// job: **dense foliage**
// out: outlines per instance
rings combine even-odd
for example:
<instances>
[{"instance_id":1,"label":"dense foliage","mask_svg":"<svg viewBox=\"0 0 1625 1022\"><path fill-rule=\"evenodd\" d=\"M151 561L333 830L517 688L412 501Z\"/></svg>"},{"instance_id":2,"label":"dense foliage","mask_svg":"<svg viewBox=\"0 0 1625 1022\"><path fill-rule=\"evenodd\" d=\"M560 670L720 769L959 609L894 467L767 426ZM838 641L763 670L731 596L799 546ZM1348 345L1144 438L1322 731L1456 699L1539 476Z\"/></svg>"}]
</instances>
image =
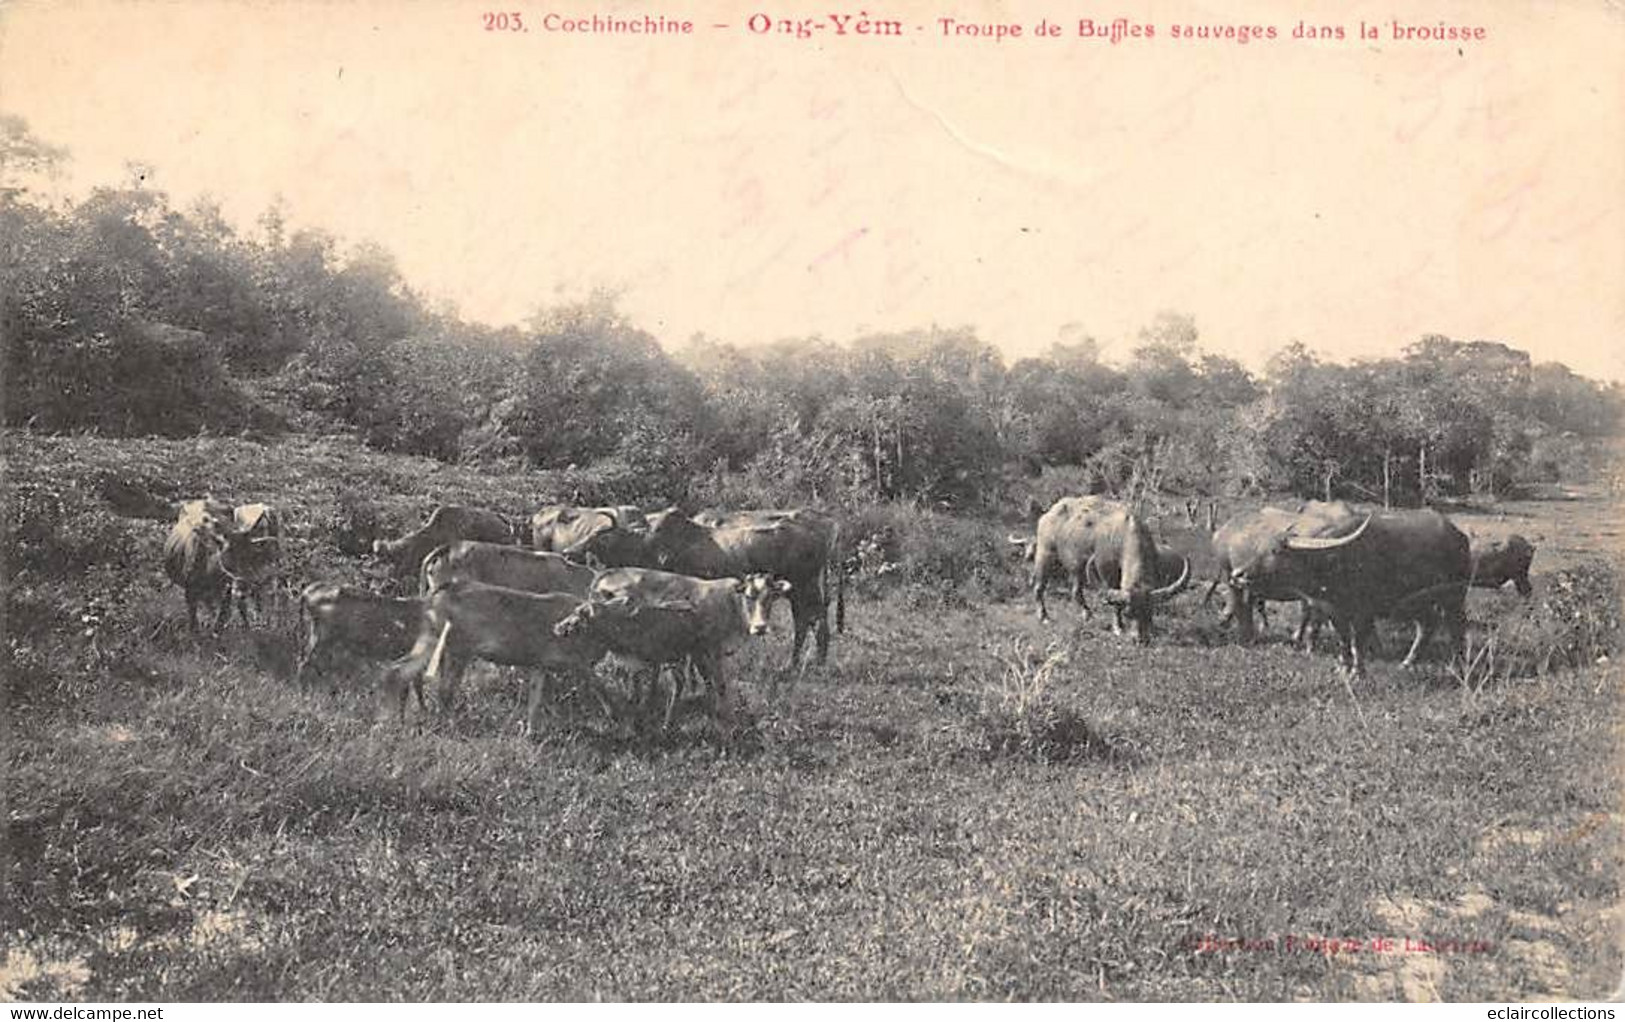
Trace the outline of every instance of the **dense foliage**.
<instances>
[{"instance_id":1,"label":"dense foliage","mask_svg":"<svg viewBox=\"0 0 1625 1022\"><path fill-rule=\"evenodd\" d=\"M1290 491L1402 503L1589 475L1621 419L1622 393L1500 343L1423 336L1396 358L1335 365L1294 341L1257 377L1233 360L1203 351L1192 319L1161 312L1121 366L1104 362L1094 339L1068 331L1042 356L1009 364L970 327L863 336L843 346L812 336L737 348L698 335L671 352L617 311L612 295L539 311L524 328L488 329L428 303L406 284L389 253L369 244L346 250L318 231L289 231L278 210L267 211L251 236L239 232L207 203L182 211L146 186L100 189L81 202L49 208L9 180L1 191L5 425L122 436L260 432L355 433L376 449L509 469L603 465L642 481L647 497L846 503L901 498L959 508L1001 504L1013 483L1045 466L1077 466L1081 486L1119 494ZM10 167L37 172L64 158L10 118L0 135Z\"/></svg>"}]
</instances>

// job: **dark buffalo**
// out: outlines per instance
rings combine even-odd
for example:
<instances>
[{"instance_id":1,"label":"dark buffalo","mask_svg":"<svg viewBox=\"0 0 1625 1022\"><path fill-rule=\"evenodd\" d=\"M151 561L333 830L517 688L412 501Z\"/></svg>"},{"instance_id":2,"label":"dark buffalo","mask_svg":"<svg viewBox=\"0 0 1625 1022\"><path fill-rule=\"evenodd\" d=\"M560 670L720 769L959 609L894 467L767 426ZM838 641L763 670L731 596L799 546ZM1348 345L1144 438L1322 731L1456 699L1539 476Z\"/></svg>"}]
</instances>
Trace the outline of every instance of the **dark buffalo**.
<instances>
[{"instance_id":1,"label":"dark buffalo","mask_svg":"<svg viewBox=\"0 0 1625 1022\"><path fill-rule=\"evenodd\" d=\"M438 547L462 540L472 540L513 545L515 540L511 527L503 517L489 510L458 505L443 505L436 508L420 528L396 540L374 540L373 553L389 563L396 578L409 579L417 575L426 556Z\"/></svg>"},{"instance_id":2,"label":"dark buffalo","mask_svg":"<svg viewBox=\"0 0 1625 1022\"><path fill-rule=\"evenodd\" d=\"M1232 584L1243 591L1296 595L1332 621L1338 632L1341 662L1356 674L1362 672L1376 617L1387 617L1415 622L1415 637L1402 665L1411 666L1423 644L1442 620L1458 653L1465 634L1465 594L1471 570L1468 538L1445 517L1431 510L1350 512L1312 525L1304 522L1274 537L1262 551L1232 569Z\"/></svg>"},{"instance_id":3,"label":"dark buffalo","mask_svg":"<svg viewBox=\"0 0 1625 1022\"><path fill-rule=\"evenodd\" d=\"M704 579L739 577L755 573L771 575L789 582L794 634L789 666L797 667L808 632L814 632L818 661L826 661L829 643L828 605L830 573L835 575L837 628L844 624L844 580L837 557L838 525L830 516L811 509L703 512L697 520L670 509L649 517L652 526L645 532L620 528L602 531L570 553L574 556L593 556L607 566L647 567Z\"/></svg>"},{"instance_id":4,"label":"dark buffalo","mask_svg":"<svg viewBox=\"0 0 1625 1022\"><path fill-rule=\"evenodd\" d=\"M708 683L714 704L725 707L724 655L750 637L770 632L771 605L777 598L794 595L793 584L758 573L744 577L707 580L645 568L617 568L603 572L594 582L585 601L554 629L562 636L591 636L618 656L636 661L657 671L663 665L691 664ZM667 725L682 688L682 673L678 673L664 715Z\"/></svg>"},{"instance_id":5,"label":"dark buffalo","mask_svg":"<svg viewBox=\"0 0 1625 1022\"><path fill-rule=\"evenodd\" d=\"M1114 607L1114 631L1122 633L1125 617L1131 622L1135 638L1142 643L1150 640L1153 606L1179 593L1190 580L1189 560L1179 556L1179 574L1170 580L1169 565L1157 547L1148 527L1124 504L1099 496L1063 497L1039 518L1033 544L1032 586L1041 621L1049 618L1043 594L1051 574L1062 570L1071 578L1073 599L1089 611L1083 596L1084 586L1095 582L1105 587L1104 599Z\"/></svg>"},{"instance_id":6,"label":"dark buffalo","mask_svg":"<svg viewBox=\"0 0 1625 1022\"><path fill-rule=\"evenodd\" d=\"M568 560L562 554L528 550L516 546L472 541L460 541L436 549L423 559L421 592L426 595L457 578L529 592L556 592L584 595L594 576L593 569Z\"/></svg>"},{"instance_id":7,"label":"dark buffalo","mask_svg":"<svg viewBox=\"0 0 1625 1022\"><path fill-rule=\"evenodd\" d=\"M1512 534L1507 539L1495 541L1473 540L1470 545L1472 564L1472 584L1477 587L1499 589L1510 581L1522 597L1533 593L1529 573L1536 547L1520 534Z\"/></svg>"},{"instance_id":8,"label":"dark buffalo","mask_svg":"<svg viewBox=\"0 0 1625 1022\"><path fill-rule=\"evenodd\" d=\"M563 552L584 543L598 532L618 527L634 530L646 528L647 524L644 515L636 506L579 507L571 505L550 505L537 512L531 519L532 548L541 551Z\"/></svg>"},{"instance_id":9,"label":"dark buffalo","mask_svg":"<svg viewBox=\"0 0 1625 1022\"><path fill-rule=\"evenodd\" d=\"M255 527L239 529L236 507L207 498L184 503L164 544L164 565L167 576L184 591L190 628L196 631L199 604L216 607L215 630L223 629L235 600L244 628L249 626L247 603L252 594L258 610L258 587L276 562L277 536L261 534L258 525L264 515L251 515Z\"/></svg>"},{"instance_id":10,"label":"dark buffalo","mask_svg":"<svg viewBox=\"0 0 1625 1022\"><path fill-rule=\"evenodd\" d=\"M322 672L332 655L341 651L373 660L395 660L409 650L417 634L424 601L413 598L390 598L365 590L330 582L317 582L305 587L300 598L301 619L306 627L306 639L298 664L296 680L300 687L306 687L309 671Z\"/></svg>"}]
</instances>

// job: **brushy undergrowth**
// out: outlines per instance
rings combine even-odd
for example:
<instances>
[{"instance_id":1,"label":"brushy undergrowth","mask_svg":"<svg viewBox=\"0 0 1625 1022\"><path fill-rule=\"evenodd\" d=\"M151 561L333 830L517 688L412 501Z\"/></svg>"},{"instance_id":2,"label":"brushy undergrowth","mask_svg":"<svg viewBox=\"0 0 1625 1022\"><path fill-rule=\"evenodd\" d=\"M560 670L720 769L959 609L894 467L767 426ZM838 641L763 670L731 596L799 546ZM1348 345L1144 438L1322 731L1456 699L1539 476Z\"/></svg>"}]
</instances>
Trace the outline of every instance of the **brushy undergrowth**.
<instances>
[{"instance_id":1,"label":"brushy undergrowth","mask_svg":"<svg viewBox=\"0 0 1625 1022\"><path fill-rule=\"evenodd\" d=\"M1291 650L1278 623L1257 648L1234 646L1194 588L1158 610L1155 643L1137 647L1057 599L1051 624L1034 621L1022 580L999 526L889 508L869 520L894 528L894 570L859 587L827 666L785 673L786 625L727 661L737 712L723 723L686 700L669 730L625 719L586 698L563 698L526 737L524 672L476 666L461 711L398 726L378 700L376 665L344 665L308 694L291 685L292 615L218 637L189 635L156 557L167 522L138 514L149 502L202 492L279 501L300 529L296 571L367 579L361 539L448 498L518 513L557 494L548 476L489 477L364 453L337 441L268 448L240 441L127 442L9 437L8 478L46 518L31 520L8 500L4 826L0 997L103 1000L1008 999L1550 998L1605 995L1617 979L1621 846L1616 572L1585 549L1537 566L1536 597L1474 592L1472 642L1521 659L1550 649L1545 670L1481 671L1467 699L1441 666L1399 671L1400 628L1387 628L1370 676L1345 687L1328 657ZM1428 956L1424 987L1399 955L1287 952L1287 937L1485 942L1487 952ZM963 599L923 601L935 562L961 574Z\"/></svg>"}]
</instances>

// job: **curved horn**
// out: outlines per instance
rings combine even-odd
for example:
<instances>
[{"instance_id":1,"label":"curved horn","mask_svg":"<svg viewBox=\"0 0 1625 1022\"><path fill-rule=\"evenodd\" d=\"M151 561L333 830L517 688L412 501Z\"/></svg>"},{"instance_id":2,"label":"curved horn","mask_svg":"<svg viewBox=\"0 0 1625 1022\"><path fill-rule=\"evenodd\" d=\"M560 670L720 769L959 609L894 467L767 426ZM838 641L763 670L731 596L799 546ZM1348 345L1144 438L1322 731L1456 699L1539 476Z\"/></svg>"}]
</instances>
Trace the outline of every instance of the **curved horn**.
<instances>
[{"instance_id":1,"label":"curved horn","mask_svg":"<svg viewBox=\"0 0 1625 1022\"><path fill-rule=\"evenodd\" d=\"M1154 599L1165 600L1177 594L1185 588L1190 576L1190 563L1187 557L1182 556L1183 567L1179 578L1169 586L1153 590L1151 595Z\"/></svg>"},{"instance_id":2,"label":"curved horn","mask_svg":"<svg viewBox=\"0 0 1625 1022\"><path fill-rule=\"evenodd\" d=\"M613 510L608 508L600 508L597 513L609 519L611 529L619 528L620 524L617 516Z\"/></svg>"},{"instance_id":3,"label":"curved horn","mask_svg":"<svg viewBox=\"0 0 1625 1022\"><path fill-rule=\"evenodd\" d=\"M1010 545L1017 546L1025 546L1027 539L1012 533L1007 535L1007 541Z\"/></svg>"},{"instance_id":4,"label":"curved horn","mask_svg":"<svg viewBox=\"0 0 1625 1022\"><path fill-rule=\"evenodd\" d=\"M1285 541L1288 549L1303 551L1318 551L1334 549L1349 545L1359 539L1372 521L1373 515L1369 514L1355 531L1343 537L1309 537L1287 536Z\"/></svg>"}]
</instances>

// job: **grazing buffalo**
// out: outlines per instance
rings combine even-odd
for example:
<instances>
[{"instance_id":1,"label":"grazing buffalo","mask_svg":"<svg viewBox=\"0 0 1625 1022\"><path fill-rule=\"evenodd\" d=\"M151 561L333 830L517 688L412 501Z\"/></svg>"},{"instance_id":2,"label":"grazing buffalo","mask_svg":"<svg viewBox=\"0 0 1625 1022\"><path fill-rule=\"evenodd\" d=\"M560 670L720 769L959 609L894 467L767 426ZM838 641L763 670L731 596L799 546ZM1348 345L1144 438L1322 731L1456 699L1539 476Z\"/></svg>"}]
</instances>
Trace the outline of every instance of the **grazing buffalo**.
<instances>
[{"instance_id":1,"label":"grazing buffalo","mask_svg":"<svg viewBox=\"0 0 1625 1022\"><path fill-rule=\"evenodd\" d=\"M704 579L739 577L755 573L771 575L789 582L794 632L789 664L793 670L799 663L808 632L814 632L819 663L827 659L830 633L828 617L830 574L835 576L837 628L844 628L844 575L839 569L837 550L839 526L830 516L815 510L753 510L722 513L705 511L696 520L670 509L650 517L651 526L645 533L623 528L606 529L568 553L577 557L591 555L610 567L648 567Z\"/></svg>"},{"instance_id":2,"label":"grazing buffalo","mask_svg":"<svg viewBox=\"0 0 1625 1022\"><path fill-rule=\"evenodd\" d=\"M540 551L562 552L582 544L600 531L618 527L634 530L645 529L647 524L644 515L636 506L628 505L592 508L569 505L550 505L537 512L531 519L531 533L532 547Z\"/></svg>"},{"instance_id":3,"label":"grazing buffalo","mask_svg":"<svg viewBox=\"0 0 1625 1022\"><path fill-rule=\"evenodd\" d=\"M400 715L404 717L409 682L421 709L424 705L423 682L440 683L440 698L443 708L452 708L462 676L471 662L476 659L509 666L537 667L581 677L587 676L606 650L594 635L555 635L555 626L573 614L582 601L579 595L560 593L532 593L455 578L426 598L418 632L408 653L385 670L386 699L398 703ZM542 686L531 686L528 720L533 721L543 693Z\"/></svg>"},{"instance_id":4,"label":"grazing buffalo","mask_svg":"<svg viewBox=\"0 0 1625 1022\"><path fill-rule=\"evenodd\" d=\"M1221 583L1226 587L1225 613L1221 623L1234 620L1241 642L1250 643L1258 637L1255 617L1266 617L1265 601L1303 602L1297 592L1274 586L1266 579L1245 590L1236 583L1235 569L1258 558L1285 534L1312 534L1317 529L1345 521L1355 514L1345 502L1307 501L1295 511L1274 507L1265 507L1235 515L1213 533L1211 542L1217 564L1217 573L1204 598L1204 605ZM1314 617L1306 603L1294 640L1303 643Z\"/></svg>"},{"instance_id":5,"label":"grazing buffalo","mask_svg":"<svg viewBox=\"0 0 1625 1022\"><path fill-rule=\"evenodd\" d=\"M1416 634L1402 666L1412 666L1420 649L1442 619L1458 653L1465 634L1465 594L1471 570L1468 538L1441 514L1430 510L1355 513L1351 508L1346 516L1331 515L1318 523L1303 522L1274 536L1261 551L1233 567L1231 581L1235 588L1248 592L1289 594L1308 602L1315 612L1329 618L1338 632L1341 663L1355 674L1362 673L1376 617L1414 621Z\"/></svg>"},{"instance_id":6,"label":"grazing buffalo","mask_svg":"<svg viewBox=\"0 0 1625 1022\"><path fill-rule=\"evenodd\" d=\"M215 630L225 627L234 599L244 627L248 627L247 599L252 593L258 611L258 588L274 567L278 537L260 533L264 514L246 516L252 524L246 530L238 527L237 507L208 498L184 502L164 546L164 565L167 576L184 591L190 628L196 632L198 605L216 606Z\"/></svg>"},{"instance_id":7,"label":"grazing buffalo","mask_svg":"<svg viewBox=\"0 0 1625 1022\"><path fill-rule=\"evenodd\" d=\"M233 510L234 529L237 533L249 537L252 554L239 565L237 583L240 599L252 599L256 614L261 613L267 589L271 593L274 606L281 606L286 583L280 572L282 526L280 514L274 506L264 503L237 505Z\"/></svg>"},{"instance_id":8,"label":"grazing buffalo","mask_svg":"<svg viewBox=\"0 0 1625 1022\"><path fill-rule=\"evenodd\" d=\"M554 628L560 636L590 635L614 653L656 669L689 661L709 683L714 704L725 708L726 689L722 666L723 656L751 636L765 635L770 629L771 606L776 599L794 593L792 584L757 572L741 578L707 580L645 568L615 568L602 573L593 583L586 601ZM668 726L673 709L681 694L682 674L678 673L664 716Z\"/></svg>"},{"instance_id":9,"label":"grazing buffalo","mask_svg":"<svg viewBox=\"0 0 1625 1022\"><path fill-rule=\"evenodd\" d=\"M409 650L417 634L423 603L420 599L386 597L361 589L330 582L315 582L304 588L300 600L300 616L306 630L306 641L297 665L296 682L302 688L307 686L308 671L322 672L332 654L342 651L373 660L395 660Z\"/></svg>"},{"instance_id":10,"label":"grazing buffalo","mask_svg":"<svg viewBox=\"0 0 1625 1022\"><path fill-rule=\"evenodd\" d=\"M595 574L591 568L569 561L561 554L529 550L509 545L472 541L461 541L434 549L422 561L422 594L427 595L456 578L535 593L556 592L584 595Z\"/></svg>"},{"instance_id":11,"label":"grazing buffalo","mask_svg":"<svg viewBox=\"0 0 1625 1022\"><path fill-rule=\"evenodd\" d=\"M1469 537L1469 547L1472 566L1471 583L1473 587L1500 589L1510 580L1521 596L1528 597L1533 591L1528 574L1535 548L1521 535L1514 534L1503 541L1479 541ZM1306 648L1312 648L1322 627L1329 619L1328 615L1306 600L1295 640Z\"/></svg>"},{"instance_id":12,"label":"grazing buffalo","mask_svg":"<svg viewBox=\"0 0 1625 1022\"><path fill-rule=\"evenodd\" d=\"M1532 592L1529 572L1536 547L1521 535L1513 534L1503 541L1473 541L1470 545L1472 565L1471 579L1474 586L1498 590L1511 580L1520 596L1528 597Z\"/></svg>"},{"instance_id":13,"label":"grazing buffalo","mask_svg":"<svg viewBox=\"0 0 1625 1022\"><path fill-rule=\"evenodd\" d=\"M511 528L503 517L488 510L458 505L443 505L436 508L420 528L396 540L374 540L372 552L390 564L397 578L410 579L417 575L424 559L435 548L461 540L472 540L513 545L515 541Z\"/></svg>"},{"instance_id":14,"label":"grazing buffalo","mask_svg":"<svg viewBox=\"0 0 1625 1022\"><path fill-rule=\"evenodd\" d=\"M1063 497L1039 518L1033 545L1032 585L1041 621L1049 618L1043 595L1051 572L1063 570L1071 577L1073 598L1090 614L1082 593L1086 584L1094 581L1106 587L1104 598L1114 609L1114 631L1121 633L1127 616L1138 641L1149 643L1153 606L1174 596L1187 585L1190 574L1189 560L1181 556L1178 576L1170 580L1170 565L1159 551L1147 526L1125 504L1097 496Z\"/></svg>"}]
</instances>

